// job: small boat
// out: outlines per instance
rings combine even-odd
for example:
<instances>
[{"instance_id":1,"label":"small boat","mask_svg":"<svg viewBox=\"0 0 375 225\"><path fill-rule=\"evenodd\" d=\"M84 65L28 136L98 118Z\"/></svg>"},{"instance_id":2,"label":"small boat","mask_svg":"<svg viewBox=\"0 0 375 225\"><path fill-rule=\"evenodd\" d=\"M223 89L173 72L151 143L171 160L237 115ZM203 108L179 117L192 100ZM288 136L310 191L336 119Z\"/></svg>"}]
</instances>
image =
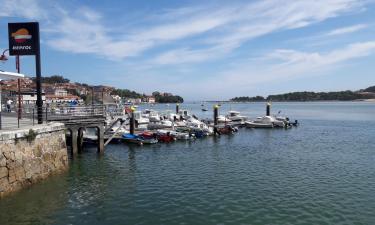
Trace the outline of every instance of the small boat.
<instances>
[{"instance_id":1,"label":"small boat","mask_svg":"<svg viewBox=\"0 0 375 225\"><path fill-rule=\"evenodd\" d=\"M228 123L233 121L228 118L224 116L220 115L217 117L218 124L219 123Z\"/></svg>"},{"instance_id":2,"label":"small boat","mask_svg":"<svg viewBox=\"0 0 375 225\"><path fill-rule=\"evenodd\" d=\"M278 120L275 117L271 116L262 116L264 117L259 117L252 121L246 121L245 123L246 127L253 128L266 128L281 127L285 127L286 125L284 121Z\"/></svg>"},{"instance_id":3,"label":"small boat","mask_svg":"<svg viewBox=\"0 0 375 225\"><path fill-rule=\"evenodd\" d=\"M190 140L195 138L195 135L191 133L186 132L182 132L172 131L169 133L178 140Z\"/></svg>"},{"instance_id":4,"label":"small boat","mask_svg":"<svg viewBox=\"0 0 375 225\"><path fill-rule=\"evenodd\" d=\"M174 141L177 139L173 136L172 136L170 131L164 130L158 130L157 134L157 138L159 142L169 143Z\"/></svg>"},{"instance_id":5,"label":"small boat","mask_svg":"<svg viewBox=\"0 0 375 225\"><path fill-rule=\"evenodd\" d=\"M127 133L122 135L122 140L128 143L132 143L140 145L143 145L143 142L141 137L137 135L133 134Z\"/></svg>"},{"instance_id":6,"label":"small boat","mask_svg":"<svg viewBox=\"0 0 375 225\"><path fill-rule=\"evenodd\" d=\"M166 143L169 143L175 141L175 138L173 136L165 134L161 135L158 135L158 141Z\"/></svg>"},{"instance_id":7,"label":"small boat","mask_svg":"<svg viewBox=\"0 0 375 225\"><path fill-rule=\"evenodd\" d=\"M218 127L217 130L219 134L232 134L238 131L238 128L235 127L230 125L226 125L222 127Z\"/></svg>"},{"instance_id":8,"label":"small boat","mask_svg":"<svg viewBox=\"0 0 375 225\"><path fill-rule=\"evenodd\" d=\"M208 111L208 109L204 108L200 109L203 111Z\"/></svg>"},{"instance_id":9,"label":"small boat","mask_svg":"<svg viewBox=\"0 0 375 225\"><path fill-rule=\"evenodd\" d=\"M246 127L251 128L272 128L275 126L271 123L263 123L252 121L246 121L245 124Z\"/></svg>"},{"instance_id":10,"label":"small boat","mask_svg":"<svg viewBox=\"0 0 375 225\"><path fill-rule=\"evenodd\" d=\"M154 144L158 143L157 136L156 134L148 131L146 131L142 133L138 136L142 139L143 144Z\"/></svg>"},{"instance_id":11,"label":"small boat","mask_svg":"<svg viewBox=\"0 0 375 225\"><path fill-rule=\"evenodd\" d=\"M235 122L243 122L247 120L247 117L245 116L240 115L240 112L236 111L229 111L226 117L232 121Z\"/></svg>"}]
</instances>

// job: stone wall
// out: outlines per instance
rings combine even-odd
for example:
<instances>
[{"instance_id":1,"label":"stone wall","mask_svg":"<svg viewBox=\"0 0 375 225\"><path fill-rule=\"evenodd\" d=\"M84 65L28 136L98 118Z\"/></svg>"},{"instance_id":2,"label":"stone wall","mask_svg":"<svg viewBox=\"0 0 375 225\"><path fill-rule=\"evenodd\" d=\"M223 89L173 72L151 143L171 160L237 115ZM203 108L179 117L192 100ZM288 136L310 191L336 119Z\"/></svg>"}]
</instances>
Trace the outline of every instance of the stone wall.
<instances>
[{"instance_id":1,"label":"stone wall","mask_svg":"<svg viewBox=\"0 0 375 225\"><path fill-rule=\"evenodd\" d=\"M21 129L10 131L0 131L0 198L10 193L18 190L49 176L50 174L62 171L68 168L68 158L65 137L65 129L64 124L58 123L51 123L53 124L33 126L27 129ZM29 132L31 128L33 132Z\"/></svg>"}]
</instances>

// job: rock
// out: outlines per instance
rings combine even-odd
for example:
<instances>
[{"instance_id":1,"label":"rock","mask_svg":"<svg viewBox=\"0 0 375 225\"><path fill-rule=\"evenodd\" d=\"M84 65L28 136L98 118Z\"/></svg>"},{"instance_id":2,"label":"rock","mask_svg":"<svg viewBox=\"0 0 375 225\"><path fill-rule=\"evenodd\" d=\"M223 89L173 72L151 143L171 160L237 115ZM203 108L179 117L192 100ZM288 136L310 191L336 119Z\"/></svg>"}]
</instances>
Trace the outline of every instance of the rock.
<instances>
[{"instance_id":1,"label":"rock","mask_svg":"<svg viewBox=\"0 0 375 225\"><path fill-rule=\"evenodd\" d=\"M20 162L22 162L22 152L20 151L15 151L15 161Z\"/></svg>"},{"instance_id":2,"label":"rock","mask_svg":"<svg viewBox=\"0 0 375 225\"><path fill-rule=\"evenodd\" d=\"M19 181L23 181L24 180L26 175L23 167L19 167L13 171L16 171L14 172L17 180Z\"/></svg>"},{"instance_id":3,"label":"rock","mask_svg":"<svg viewBox=\"0 0 375 225\"><path fill-rule=\"evenodd\" d=\"M42 155L42 146L40 145L36 145L34 149L33 150L34 156L37 157L41 157Z\"/></svg>"},{"instance_id":4,"label":"rock","mask_svg":"<svg viewBox=\"0 0 375 225\"><path fill-rule=\"evenodd\" d=\"M2 178L0 178L0 192L3 192L7 190L8 188L9 190L9 185L8 178L6 177Z\"/></svg>"},{"instance_id":5,"label":"rock","mask_svg":"<svg viewBox=\"0 0 375 225\"><path fill-rule=\"evenodd\" d=\"M0 167L0 179L4 177L7 177L8 175L8 169L5 167Z\"/></svg>"},{"instance_id":6,"label":"rock","mask_svg":"<svg viewBox=\"0 0 375 225\"><path fill-rule=\"evenodd\" d=\"M9 173L8 180L10 184L16 181L16 177L14 171L15 170L9 170Z\"/></svg>"},{"instance_id":7,"label":"rock","mask_svg":"<svg viewBox=\"0 0 375 225\"><path fill-rule=\"evenodd\" d=\"M6 159L3 154L2 155L0 151L0 167L6 166Z\"/></svg>"}]
</instances>

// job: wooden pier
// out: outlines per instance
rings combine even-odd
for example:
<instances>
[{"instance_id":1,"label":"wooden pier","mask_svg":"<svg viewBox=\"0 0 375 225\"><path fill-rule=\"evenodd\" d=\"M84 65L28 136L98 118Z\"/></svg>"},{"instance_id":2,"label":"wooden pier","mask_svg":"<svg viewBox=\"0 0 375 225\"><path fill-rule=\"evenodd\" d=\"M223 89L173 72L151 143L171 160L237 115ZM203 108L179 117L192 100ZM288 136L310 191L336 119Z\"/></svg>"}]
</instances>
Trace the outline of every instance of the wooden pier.
<instances>
[{"instance_id":1,"label":"wooden pier","mask_svg":"<svg viewBox=\"0 0 375 225\"><path fill-rule=\"evenodd\" d=\"M88 106L68 106L52 108L47 108L45 112L45 118L47 122L59 122L64 123L67 129L71 135L71 140L72 154L75 155L81 151L83 146L83 131L88 128L93 128L97 129L97 137L98 153L104 153L104 136L105 126L106 122L105 109L103 105L90 105Z\"/></svg>"}]
</instances>

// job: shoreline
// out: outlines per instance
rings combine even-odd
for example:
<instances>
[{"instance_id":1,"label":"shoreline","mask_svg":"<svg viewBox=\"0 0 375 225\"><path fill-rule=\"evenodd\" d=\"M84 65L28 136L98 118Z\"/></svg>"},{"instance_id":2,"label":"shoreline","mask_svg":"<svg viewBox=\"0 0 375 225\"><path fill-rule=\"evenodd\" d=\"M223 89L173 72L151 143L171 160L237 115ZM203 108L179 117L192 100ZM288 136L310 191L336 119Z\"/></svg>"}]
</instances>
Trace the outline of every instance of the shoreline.
<instances>
[{"instance_id":1,"label":"shoreline","mask_svg":"<svg viewBox=\"0 0 375 225\"><path fill-rule=\"evenodd\" d=\"M358 99L356 100L319 100L313 101L315 100L301 101L204 101L202 102L209 103L261 103L274 102L291 103L295 103L314 102L375 102L375 99ZM187 103L199 103L195 101L190 102L188 101L187 101Z\"/></svg>"}]
</instances>

